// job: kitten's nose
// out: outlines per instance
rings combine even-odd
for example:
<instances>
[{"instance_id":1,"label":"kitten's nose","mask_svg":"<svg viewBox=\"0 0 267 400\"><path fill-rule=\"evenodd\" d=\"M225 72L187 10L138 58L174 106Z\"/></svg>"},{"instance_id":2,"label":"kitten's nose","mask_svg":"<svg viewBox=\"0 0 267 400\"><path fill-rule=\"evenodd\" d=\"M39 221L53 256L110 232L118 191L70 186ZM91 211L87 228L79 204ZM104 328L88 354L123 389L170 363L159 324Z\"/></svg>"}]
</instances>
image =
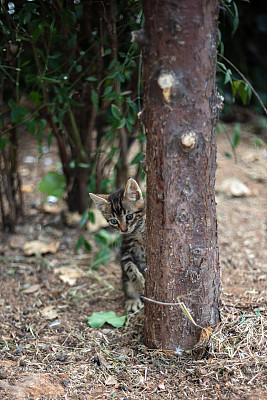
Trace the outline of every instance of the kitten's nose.
<instances>
[{"instance_id":1,"label":"kitten's nose","mask_svg":"<svg viewBox=\"0 0 267 400\"><path fill-rule=\"evenodd\" d=\"M120 226L121 232L125 233L125 231L126 233L128 229L126 224L121 224Z\"/></svg>"}]
</instances>

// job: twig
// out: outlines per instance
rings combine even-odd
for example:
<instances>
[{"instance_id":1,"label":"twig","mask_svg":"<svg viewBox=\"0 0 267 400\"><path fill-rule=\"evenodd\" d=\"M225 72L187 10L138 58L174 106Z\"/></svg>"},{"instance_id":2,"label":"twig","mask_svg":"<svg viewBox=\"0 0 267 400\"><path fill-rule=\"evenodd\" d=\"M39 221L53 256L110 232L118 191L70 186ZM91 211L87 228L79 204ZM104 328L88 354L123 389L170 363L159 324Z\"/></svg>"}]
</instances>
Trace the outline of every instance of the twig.
<instances>
[{"instance_id":1,"label":"twig","mask_svg":"<svg viewBox=\"0 0 267 400\"><path fill-rule=\"evenodd\" d=\"M227 139L229 142L231 146L234 157L235 164L237 164L237 159L235 150L234 145L232 142L232 141L227 130L224 125L224 124L221 123L220 125L221 125L226 135Z\"/></svg>"},{"instance_id":2,"label":"twig","mask_svg":"<svg viewBox=\"0 0 267 400\"><path fill-rule=\"evenodd\" d=\"M244 75L233 63L220 53L218 53L218 57L219 56L223 59L233 68L234 68L247 84L250 88L260 103L266 115L267 115L267 110L264 105L260 97L253 87Z\"/></svg>"},{"instance_id":3,"label":"twig","mask_svg":"<svg viewBox=\"0 0 267 400\"><path fill-rule=\"evenodd\" d=\"M182 304L180 303L169 303L158 301L148 298L144 296L141 296L141 298L147 301L158 304L162 305L171 306L179 306Z\"/></svg>"}]
</instances>

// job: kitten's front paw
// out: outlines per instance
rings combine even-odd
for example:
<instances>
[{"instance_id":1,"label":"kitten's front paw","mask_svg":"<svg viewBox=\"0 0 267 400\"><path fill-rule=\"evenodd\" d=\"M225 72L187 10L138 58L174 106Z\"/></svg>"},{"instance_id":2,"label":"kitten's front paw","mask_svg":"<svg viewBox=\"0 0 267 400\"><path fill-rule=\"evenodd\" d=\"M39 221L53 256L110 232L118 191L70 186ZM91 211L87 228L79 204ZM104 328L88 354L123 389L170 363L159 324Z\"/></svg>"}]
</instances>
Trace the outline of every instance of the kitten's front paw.
<instances>
[{"instance_id":1,"label":"kitten's front paw","mask_svg":"<svg viewBox=\"0 0 267 400\"><path fill-rule=\"evenodd\" d=\"M143 304L140 298L136 298L134 299L130 299L126 300L125 307L127 312L135 312L142 308L143 306Z\"/></svg>"}]
</instances>

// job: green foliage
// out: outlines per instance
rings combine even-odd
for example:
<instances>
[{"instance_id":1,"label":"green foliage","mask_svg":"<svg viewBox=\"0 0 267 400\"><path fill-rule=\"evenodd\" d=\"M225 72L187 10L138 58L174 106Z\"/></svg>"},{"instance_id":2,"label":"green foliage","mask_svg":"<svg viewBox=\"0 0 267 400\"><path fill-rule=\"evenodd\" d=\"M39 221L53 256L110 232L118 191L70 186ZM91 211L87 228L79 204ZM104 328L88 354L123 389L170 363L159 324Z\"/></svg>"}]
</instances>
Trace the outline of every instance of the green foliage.
<instances>
[{"instance_id":1,"label":"green foliage","mask_svg":"<svg viewBox=\"0 0 267 400\"><path fill-rule=\"evenodd\" d=\"M62 197L65 192L66 188L66 180L64 175L59 173L55 171L49 171L45 176L40 183L38 188L40 191L52 196L58 197Z\"/></svg>"},{"instance_id":2,"label":"green foliage","mask_svg":"<svg viewBox=\"0 0 267 400\"><path fill-rule=\"evenodd\" d=\"M93 261L90 266L91 269L94 269L101 264L106 264L108 261L110 257L111 253L111 248L117 247L119 245L120 241L120 235L115 232L116 233L111 233L103 229L101 229L98 233L94 234L94 238L96 243L100 246L100 249L95 256Z\"/></svg>"},{"instance_id":3,"label":"green foliage","mask_svg":"<svg viewBox=\"0 0 267 400\"><path fill-rule=\"evenodd\" d=\"M243 80L235 78L233 76L232 70L226 67L224 63L218 61L217 64L218 69L223 75L224 73L224 84L230 83L232 90L232 98L234 103L237 93L238 93L244 105L248 104L251 98L251 89L248 83Z\"/></svg>"},{"instance_id":4,"label":"green foliage","mask_svg":"<svg viewBox=\"0 0 267 400\"><path fill-rule=\"evenodd\" d=\"M233 141L232 145L234 150L235 150L240 140L240 130L241 132L240 124L236 123L238 124L235 124L234 132Z\"/></svg>"},{"instance_id":5,"label":"green foliage","mask_svg":"<svg viewBox=\"0 0 267 400\"><path fill-rule=\"evenodd\" d=\"M104 229L100 229L99 231L93 235L95 243L100 247L95 256L93 261L90 265L90 269L96 269L100 264L105 265L108 261L111 255L111 249L119 246L121 238L119 234L115 232L111 233ZM76 252L83 246L87 251L91 252L92 248L91 244L83 237L85 236L80 236L77 241L76 246ZM80 225L84 226L88 220L94 222L94 216L93 212L86 212L83 216Z\"/></svg>"},{"instance_id":6,"label":"green foliage","mask_svg":"<svg viewBox=\"0 0 267 400\"><path fill-rule=\"evenodd\" d=\"M62 139L57 141L68 189L72 190L70 183L77 182L80 168L86 169L88 173L88 186L93 192L96 185L100 186L108 169L115 164L114 175L104 187L108 190L112 189L121 164L120 130L124 128L128 141L136 136L135 130L138 98L134 88L138 83L131 80L140 65L140 51L135 43L131 43L131 31L141 28L142 19L141 2L132 0L125 2L119 2L112 12L112 7L104 7L103 3L85 2L46 2L40 1L30 2L26 0L14 5L13 14L9 12L7 3L1 2L0 33L0 83L4 78L7 83L2 90L4 98L9 100L5 108L11 119L12 128L25 125L31 134L37 136L40 151L42 151L42 143L48 136L44 134L49 127L49 144L53 134ZM9 131L6 129L1 137L1 150L5 145ZM25 98L32 103L30 109L21 105L21 100ZM117 21L111 28L109 21ZM117 52L113 51L116 42ZM111 14L115 9L116 15Z\"/></svg>"},{"instance_id":7,"label":"green foliage","mask_svg":"<svg viewBox=\"0 0 267 400\"><path fill-rule=\"evenodd\" d=\"M87 241L85 239L83 236L80 236L77 241L75 250L78 251L83 245L88 252L89 252L93 249L92 248L91 244Z\"/></svg>"},{"instance_id":8,"label":"green foliage","mask_svg":"<svg viewBox=\"0 0 267 400\"><path fill-rule=\"evenodd\" d=\"M124 325L126 318L126 316L119 317L112 311L108 312L102 311L98 312L94 312L89 318L88 316L88 321L89 325L93 328L98 328L102 327L106 322L116 328L122 327Z\"/></svg>"}]
</instances>

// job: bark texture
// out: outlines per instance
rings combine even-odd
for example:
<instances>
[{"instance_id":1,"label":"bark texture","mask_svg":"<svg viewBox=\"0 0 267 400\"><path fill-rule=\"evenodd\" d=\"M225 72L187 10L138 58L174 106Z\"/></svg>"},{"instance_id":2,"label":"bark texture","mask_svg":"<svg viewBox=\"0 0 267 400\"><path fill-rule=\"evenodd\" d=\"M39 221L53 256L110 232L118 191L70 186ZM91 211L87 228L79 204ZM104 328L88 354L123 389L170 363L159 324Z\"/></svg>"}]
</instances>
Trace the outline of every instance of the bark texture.
<instances>
[{"instance_id":1,"label":"bark texture","mask_svg":"<svg viewBox=\"0 0 267 400\"><path fill-rule=\"evenodd\" d=\"M157 301L177 303L177 296L185 304L197 324L202 327L215 326L220 320L219 304L220 290L220 275L214 188L216 164L216 126L220 99L217 95L215 82L216 64L218 3L214 0L144 0L144 7L146 36L149 44L144 47L145 117L147 141L147 255L146 296ZM186 316L179 306L167 306L145 301L145 343L148 347L173 350L194 348L202 339L201 328L194 325Z\"/></svg>"}]
</instances>

